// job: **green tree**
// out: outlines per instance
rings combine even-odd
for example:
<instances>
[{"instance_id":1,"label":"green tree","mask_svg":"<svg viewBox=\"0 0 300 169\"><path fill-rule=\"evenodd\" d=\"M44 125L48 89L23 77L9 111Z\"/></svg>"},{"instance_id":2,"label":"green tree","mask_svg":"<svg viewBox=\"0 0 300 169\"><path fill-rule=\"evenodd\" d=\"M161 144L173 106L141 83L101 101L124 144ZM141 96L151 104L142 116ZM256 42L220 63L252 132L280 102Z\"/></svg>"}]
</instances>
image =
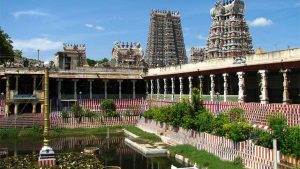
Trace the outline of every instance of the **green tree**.
<instances>
[{"instance_id":1,"label":"green tree","mask_svg":"<svg viewBox=\"0 0 300 169\"><path fill-rule=\"evenodd\" d=\"M83 111L82 107L78 104L74 104L71 108L75 118L77 118L79 123L81 123L81 119L83 115Z\"/></svg>"},{"instance_id":2,"label":"green tree","mask_svg":"<svg viewBox=\"0 0 300 169\"><path fill-rule=\"evenodd\" d=\"M98 61L99 64L108 63L110 61L106 58L104 58Z\"/></svg>"},{"instance_id":3,"label":"green tree","mask_svg":"<svg viewBox=\"0 0 300 169\"><path fill-rule=\"evenodd\" d=\"M195 113L196 112L203 111L204 109L203 104L203 100L201 98L200 94L200 90L197 88L193 88L192 90L192 94L191 103L193 107Z\"/></svg>"},{"instance_id":4,"label":"green tree","mask_svg":"<svg viewBox=\"0 0 300 169\"><path fill-rule=\"evenodd\" d=\"M0 60L2 63L6 61L7 60L12 60L14 55L13 47L12 44L13 42L7 33L5 33L0 27Z\"/></svg>"},{"instance_id":5,"label":"green tree","mask_svg":"<svg viewBox=\"0 0 300 169\"><path fill-rule=\"evenodd\" d=\"M19 49L15 50L14 51L14 56L17 58L22 58L23 54L22 50L17 50Z\"/></svg>"},{"instance_id":6,"label":"green tree","mask_svg":"<svg viewBox=\"0 0 300 169\"><path fill-rule=\"evenodd\" d=\"M97 61L92 59L87 58L87 62L90 67L94 67L97 63Z\"/></svg>"},{"instance_id":7,"label":"green tree","mask_svg":"<svg viewBox=\"0 0 300 169\"><path fill-rule=\"evenodd\" d=\"M108 99L104 100L101 104L101 108L104 113L115 112L116 110L116 105L112 99Z\"/></svg>"}]
</instances>

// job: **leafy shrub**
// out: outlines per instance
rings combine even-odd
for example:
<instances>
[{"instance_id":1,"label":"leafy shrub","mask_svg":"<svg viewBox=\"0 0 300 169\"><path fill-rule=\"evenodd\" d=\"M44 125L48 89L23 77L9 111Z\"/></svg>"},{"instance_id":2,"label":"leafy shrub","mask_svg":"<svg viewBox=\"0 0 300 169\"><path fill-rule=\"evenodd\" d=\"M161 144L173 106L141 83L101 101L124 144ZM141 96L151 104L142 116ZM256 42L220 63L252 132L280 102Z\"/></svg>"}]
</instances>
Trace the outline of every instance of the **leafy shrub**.
<instances>
[{"instance_id":1,"label":"leafy shrub","mask_svg":"<svg viewBox=\"0 0 300 169\"><path fill-rule=\"evenodd\" d=\"M200 113L199 113L196 118L196 122L197 130L201 132L207 132L209 133L213 131L213 123L214 119L213 115L209 112L208 111L204 111Z\"/></svg>"},{"instance_id":2,"label":"leafy shrub","mask_svg":"<svg viewBox=\"0 0 300 169\"><path fill-rule=\"evenodd\" d=\"M295 126L293 127L287 128L285 136L280 139L282 144L281 149L281 150L283 153L292 155L298 158L300 157L300 126Z\"/></svg>"},{"instance_id":3,"label":"leafy shrub","mask_svg":"<svg viewBox=\"0 0 300 169\"><path fill-rule=\"evenodd\" d=\"M90 118L94 118L96 115L97 114L93 112L89 109L85 109L84 114L85 117Z\"/></svg>"},{"instance_id":4,"label":"leafy shrub","mask_svg":"<svg viewBox=\"0 0 300 169\"><path fill-rule=\"evenodd\" d=\"M43 127L42 127L38 125L33 125L32 130L33 132L42 134L43 132Z\"/></svg>"},{"instance_id":5,"label":"leafy shrub","mask_svg":"<svg viewBox=\"0 0 300 169\"><path fill-rule=\"evenodd\" d=\"M177 103L171 107L171 110L169 112L169 116L170 116L172 120L168 123L170 124L174 126L174 127L178 127L183 123L183 119L184 115L191 114L192 110L192 109L191 105L186 102L179 102L181 103Z\"/></svg>"},{"instance_id":6,"label":"leafy shrub","mask_svg":"<svg viewBox=\"0 0 300 169\"><path fill-rule=\"evenodd\" d=\"M108 112L103 112L103 116L106 117L119 117L120 116L117 112L111 111L106 111Z\"/></svg>"},{"instance_id":7,"label":"leafy shrub","mask_svg":"<svg viewBox=\"0 0 300 169\"><path fill-rule=\"evenodd\" d=\"M74 104L71 108L75 118L81 118L83 115L83 111L81 106L77 104Z\"/></svg>"},{"instance_id":8,"label":"leafy shrub","mask_svg":"<svg viewBox=\"0 0 300 169\"><path fill-rule=\"evenodd\" d=\"M229 119L228 115L224 113L220 113L216 118L214 118L212 123L213 127L213 133L219 136L225 136L226 132L224 128L224 125L228 123L229 123Z\"/></svg>"},{"instance_id":9,"label":"leafy shrub","mask_svg":"<svg viewBox=\"0 0 300 169\"><path fill-rule=\"evenodd\" d=\"M5 129L0 129L0 139L15 138L16 138L18 134L17 129L13 128L3 128Z\"/></svg>"},{"instance_id":10,"label":"leafy shrub","mask_svg":"<svg viewBox=\"0 0 300 169\"><path fill-rule=\"evenodd\" d=\"M260 146L262 146L268 148L272 148L272 135L269 133L260 129L255 129L257 130L254 130L252 134L253 134L255 138L253 139L254 143Z\"/></svg>"},{"instance_id":11,"label":"leafy shrub","mask_svg":"<svg viewBox=\"0 0 300 169\"><path fill-rule=\"evenodd\" d=\"M153 119L153 111L152 110L154 109L150 109L146 111L142 114L144 118L151 119Z\"/></svg>"},{"instance_id":12,"label":"leafy shrub","mask_svg":"<svg viewBox=\"0 0 300 169\"><path fill-rule=\"evenodd\" d=\"M103 112L115 112L116 110L116 105L112 99L108 99L104 100L101 104L101 108Z\"/></svg>"},{"instance_id":13,"label":"leafy shrub","mask_svg":"<svg viewBox=\"0 0 300 169\"><path fill-rule=\"evenodd\" d=\"M238 156L233 160L233 164L236 165L243 165L243 162L241 157L239 156Z\"/></svg>"},{"instance_id":14,"label":"leafy shrub","mask_svg":"<svg viewBox=\"0 0 300 169\"><path fill-rule=\"evenodd\" d=\"M231 108L228 112L228 117L229 115L230 122L239 122L244 121L243 117L244 111L243 109L239 108Z\"/></svg>"},{"instance_id":15,"label":"leafy shrub","mask_svg":"<svg viewBox=\"0 0 300 169\"><path fill-rule=\"evenodd\" d=\"M252 127L251 125L245 122L234 122L232 123L228 123L224 125L224 128L226 132L226 137L234 141L244 141L248 139L249 138L253 128Z\"/></svg>"},{"instance_id":16,"label":"leafy shrub","mask_svg":"<svg viewBox=\"0 0 300 169\"><path fill-rule=\"evenodd\" d=\"M65 119L69 118L69 115L66 109L63 109L62 114L62 118Z\"/></svg>"},{"instance_id":17,"label":"leafy shrub","mask_svg":"<svg viewBox=\"0 0 300 169\"><path fill-rule=\"evenodd\" d=\"M181 128L182 127L186 129L193 129L197 130L196 126L196 122L195 118L194 118L190 115L185 115L182 120Z\"/></svg>"},{"instance_id":18,"label":"leafy shrub","mask_svg":"<svg viewBox=\"0 0 300 169\"><path fill-rule=\"evenodd\" d=\"M272 130L273 139L274 138L283 138L284 136L284 131L287 127L287 123L286 119L284 115L280 113L274 113L274 114L269 116L268 119L269 125Z\"/></svg>"}]
</instances>

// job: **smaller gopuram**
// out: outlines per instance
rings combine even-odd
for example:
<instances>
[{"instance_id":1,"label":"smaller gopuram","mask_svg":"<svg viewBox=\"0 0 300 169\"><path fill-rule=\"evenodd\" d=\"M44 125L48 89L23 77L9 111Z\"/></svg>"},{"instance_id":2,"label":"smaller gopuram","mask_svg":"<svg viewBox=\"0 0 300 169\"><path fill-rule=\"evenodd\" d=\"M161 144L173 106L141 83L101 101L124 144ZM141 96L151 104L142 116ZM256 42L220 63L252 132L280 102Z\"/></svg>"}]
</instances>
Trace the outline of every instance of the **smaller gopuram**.
<instances>
[{"instance_id":1,"label":"smaller gopuram","mask_svg":"<svg viewBox=\"0 0 300 169\"><path fill-rule=\"evenodd\" d=\"M60 69L65 70L69 70L74 69L77 67L88 67L88 65L86 59L86 46L83 44L65 44L67 43L63 44L63 51L58 51L55 55L55 61L56 59L55 65Z\"/></svg>"},{"instance_id":2,"label":"smaller gopuram","mask_svg":"<svg viewBox=\"0 0 300 169\"><path fill-rule=\"evenodd\" d=\"M206 53L205 48L200 48L192 47L190 50L190 63L196 63L204 61L205 57L206 57Z\"/></svg>"},{"instance_id":3,"label":"smaller gopuram","mask_svg":"<svg viewBox=\"0 0 300 169\"><path fill-rule=\"evenodd\" d=\"M112 58L115 63L115 66L137 66L141 65L144 53L140 43L138 42L133 42L135 43L129 42L123 42L117 41L117 43L116 41L112 50Z\"/></svg>"},{"instance_id":4,"label":"smaller gopuram","mask_svg":"<svg viewBox=\"0 0 300 169\"><path fill-rule=\"evenodd\" d=\"M217 1L214 8L212 8L210 12L212 19L212 25L211 25L207 43L207 59L220 58L235 57L241 57L250 54L254 54L253 46L252 43L252 39L247 23L245 19L245 3L241 0L227 0L222 2L221 1Z\"/></svg>"}]
</instances>

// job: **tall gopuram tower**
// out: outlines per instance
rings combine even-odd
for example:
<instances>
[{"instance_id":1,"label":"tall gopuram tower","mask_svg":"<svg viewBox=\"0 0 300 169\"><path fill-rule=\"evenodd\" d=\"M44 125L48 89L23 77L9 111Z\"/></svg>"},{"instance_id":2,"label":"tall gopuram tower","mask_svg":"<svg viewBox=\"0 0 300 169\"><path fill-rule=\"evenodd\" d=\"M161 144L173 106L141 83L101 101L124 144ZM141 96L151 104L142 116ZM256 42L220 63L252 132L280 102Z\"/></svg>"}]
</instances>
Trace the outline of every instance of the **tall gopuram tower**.
<instances>
[{"instance_id":1,"label":"tall gopuram tower","mask_svg":"<svg viewBox=\"0 0 300 169\"><path fill-rule=\"evenodd\" d=\"M254 53L252 42L252 38L249 32L249 29L244 17L245 3L241 0L227 0L222 2L221 1L217 1L214 8L212 8L210 12L212 19L212 26L211 24L207 45L207 59L214 58L236 57L240 57L245 55Z\"/></svg>"},{"instance_id":2,"label":"tall gopuram tower","mask_svg":"<svg viewBox=\"0 0 300 169\"><path fill-rule=\"evenodd\" d=\"M148 39L145 60L149 67L162 67L172 65L184 64L187 63L187 58L185 48L184 41L179 12L177 10L176 12L163 10L162 11L158 10L152 10L150 21L150 26L148 35Z\"/></svg>"}]
</instances>

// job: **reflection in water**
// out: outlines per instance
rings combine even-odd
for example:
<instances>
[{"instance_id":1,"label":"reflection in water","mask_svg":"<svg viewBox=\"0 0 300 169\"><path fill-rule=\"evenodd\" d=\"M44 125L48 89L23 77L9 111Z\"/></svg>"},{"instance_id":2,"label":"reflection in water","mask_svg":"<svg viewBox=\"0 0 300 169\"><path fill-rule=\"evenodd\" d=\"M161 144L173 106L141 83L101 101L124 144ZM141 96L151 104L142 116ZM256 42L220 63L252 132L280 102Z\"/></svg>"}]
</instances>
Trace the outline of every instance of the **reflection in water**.
<instances>
[{"instance_id":1,"label":"reflection in water","mask_svg":"<svg viewBox=\"0 0 300 169\"><path fill-rule=\"evenodd\" d=\"M77 152L82 152L84 148L90 146L97 147L100 149L99 154L96 154L101 160L105 166L110 165L114 165L121 166L122 169L170 169L170 165L174 164L177 166L182 166L176 162L172 159L164 157L156 158L146 158L129 147L124 143L124 134L111 134L110 138L106 138L106 135L94 135L82 137L65 137L53 139L50 144L56 153ZM16 139L18 140L4 140L0 141L0 147L7 147L9 152L9 156L20 154L31 154L38 153L42 145L42 140Z\"/></svg>"}]
</instances>

